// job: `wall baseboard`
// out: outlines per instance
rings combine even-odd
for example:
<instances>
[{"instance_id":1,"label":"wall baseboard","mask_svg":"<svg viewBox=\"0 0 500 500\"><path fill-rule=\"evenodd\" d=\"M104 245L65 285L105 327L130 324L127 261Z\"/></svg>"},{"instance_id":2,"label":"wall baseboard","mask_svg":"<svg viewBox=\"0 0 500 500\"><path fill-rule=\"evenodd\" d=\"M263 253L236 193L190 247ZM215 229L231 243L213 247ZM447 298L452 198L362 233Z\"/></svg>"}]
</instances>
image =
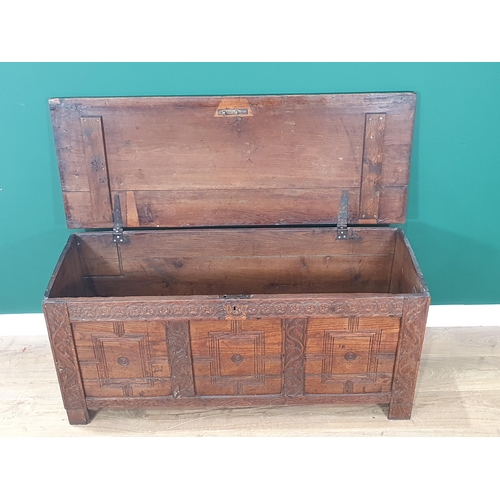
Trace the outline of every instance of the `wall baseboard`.
<instances>
[{"instance_id":1,"label":"wall baseboard","mask_svg":"<svg viewBox=\"0 0 500 500\"><path fill-rule=\"evenodd\" d=\"M26 313L24 314L0 314L0 336L34 336L47 335L45 320L42 313Z\"/></svg>"},{"instance_id":2,"label":"wall baseboard","mask_svg":"<svg viewBox=\"0 0 500 500\"><path fill-rule=\"evenodd\" d=\"M500 304L494 304L490 305L430 305L427 327L456 327L479 326L500 326ZM0 314L0 336L20 336L47 335L43 313L30 313L28 314Z\"/></svg>"},{"instance_id":3,"label":"wall baseboard","mask_svg":"<svg viewBox=\"0 0 500 500\"><path fill-rule=\"evenodd\" d=\"M491 326L500 326L500 304L490 304L486 305L431 305L429 311L427 326L432 327Z\"/></svg>"}]
</instances>

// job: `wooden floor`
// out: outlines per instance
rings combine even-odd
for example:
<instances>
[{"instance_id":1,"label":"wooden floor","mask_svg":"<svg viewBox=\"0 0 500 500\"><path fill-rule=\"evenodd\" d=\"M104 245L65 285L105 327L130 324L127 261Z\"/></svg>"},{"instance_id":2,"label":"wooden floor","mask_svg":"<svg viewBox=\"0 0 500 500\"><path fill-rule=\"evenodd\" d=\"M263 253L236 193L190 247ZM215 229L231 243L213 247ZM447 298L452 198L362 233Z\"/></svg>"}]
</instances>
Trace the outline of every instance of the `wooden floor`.
<instances>
[{"instance_id":1,"label":"wooden floor","mask_svg":"<svg viewBox=\"0 0 500 500\"><path fill-rule=\"evenodd\" d=\"M417 387L413 416L410 421L389 421L386 416L387 408L376 405L358 406L275 407L269 408L206 410L153 409L128 411L99 411L88 426L69 426L63 408L48 342L45 336L17 337L0 337L0 436L280 436L500 436L500 327L428 328L426 337Z\"/></svg>"}]
</instances>

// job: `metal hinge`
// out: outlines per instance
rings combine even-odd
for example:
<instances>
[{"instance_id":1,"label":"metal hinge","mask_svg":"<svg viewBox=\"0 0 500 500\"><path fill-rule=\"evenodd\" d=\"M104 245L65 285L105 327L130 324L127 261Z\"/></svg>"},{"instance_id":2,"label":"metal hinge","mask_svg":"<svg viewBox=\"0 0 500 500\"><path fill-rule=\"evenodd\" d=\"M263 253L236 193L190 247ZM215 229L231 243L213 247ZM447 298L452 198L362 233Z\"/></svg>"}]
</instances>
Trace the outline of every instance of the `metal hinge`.
<instances>
[{"instance_id":1,"label":"metal hinge","mask_svg":"<svg viewBox=\"0 0 500 500\"><path fill-rule=\"evenodd\" d=\"M360 236L351 228L350 230L348 227L348 211L349 195L347 190L342 191L342 192L337 222L337 240L360 239Z\"/></svg>"},{"instance_id":2,"label":"metal hinge","mask_svg":"<svg viewBox=\"0 0 500 500\"><path fill-rule=\"evenodd\" d=\"M113 243L124 243L123 228L123 222L122 218L121 209L120 198L118 194L114 194L113 217Z\"/></svg>"},{"instance_id":3,"label":"metal hinge","mask_svg":"<svg viewBox=\"0 0 500 500\"><path fill-rule=\"evenodd\" d=\"M337 225L337 239L347 239L348 235L347 221L348 219L348 191L343 191L341 197L340 205L339 209Z\"/></svg>"}]
</instances>

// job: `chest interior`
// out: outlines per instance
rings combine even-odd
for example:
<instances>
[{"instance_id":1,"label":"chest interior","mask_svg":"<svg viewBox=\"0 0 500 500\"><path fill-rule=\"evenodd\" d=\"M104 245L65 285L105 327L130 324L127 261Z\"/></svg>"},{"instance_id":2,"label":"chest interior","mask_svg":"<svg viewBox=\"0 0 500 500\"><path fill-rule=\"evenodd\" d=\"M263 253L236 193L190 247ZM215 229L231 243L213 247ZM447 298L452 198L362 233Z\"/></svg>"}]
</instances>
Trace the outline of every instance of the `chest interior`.
<instances>
[{"instance_id":1,"label":"chest interior","mask_svg":"<svg viewBox=\"0 0 500 500\"><path fill-rule=\"evenodd\" d=\"M358 240L338 240L336 228L279 228L274 229L241 229L154 231L143 231L126 235L129 242L125 245L114 243L108 233L92 233L75 235L69 244L50 292L50 297L80 297L173 296L200 295L233 296L261 294L365 293L382 294L421 293L423 285L402 232L392 228L357 229Z\"/></svg>"}]
</instances>

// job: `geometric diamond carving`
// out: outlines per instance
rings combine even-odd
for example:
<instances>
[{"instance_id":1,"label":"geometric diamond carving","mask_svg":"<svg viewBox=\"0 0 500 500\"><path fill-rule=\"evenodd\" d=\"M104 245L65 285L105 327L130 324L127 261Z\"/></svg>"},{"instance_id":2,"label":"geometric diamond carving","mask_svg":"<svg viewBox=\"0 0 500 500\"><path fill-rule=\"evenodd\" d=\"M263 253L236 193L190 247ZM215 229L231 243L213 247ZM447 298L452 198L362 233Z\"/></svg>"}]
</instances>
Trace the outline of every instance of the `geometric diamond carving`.
<instances>
[{"instance_id":1,"label":"geometric diamond carving","mask_svg":"<svg viewBox=\"0 0 500 500\"><path fill-rule=\"evenodd\" d=\"M117 380L123 381L129 379L145 378L148 385L152 385L152 380L151 351L147 335L129 335L125 338L112 338L93 335L92 340L97 362L97 369L99 376L99 382L101 386L116 384ZM138 365L133 367L134 362ZM133 359L131 367L130 360Z\"/></svg>"},{"instance_id":2,"label":"geometric diamond carving","mask_svg":"<svg viewBox=\"0 0 500 500\"><path fill-rule=\"evenodd\" d=\"M323 361L322 376L323 374L323 382L334 378L339 374L357 373L376 374L378 362L377 355L379 350L382 332L381 330L368 331L347 333L342 331L337 331L325 330L324 338Z\"/></svg>"},{"instance_id":3,"label":"geometric diamond carving","mask_svg":"<svg viewBox=\"0 0 500 500\"><path fill-rule=\"evenodd\" d=\"M228 376L231 383L247 385L260 385L264 383L264 362L263 358L265 354L264 331L243 331L241 321L231 321L231 332L209 332L209 352L211 357L210 366L211 375L213 384L226 384ZM239 352L247 354L242 356Z\"/></svg>"},{"instance_id":4,"label":"geometric diamond carving","mask_svg":"<svg viewBox=\"0 0 500 500\"><path fill-rule=\"evenodd\" d=\"M160 322L117 322L81 323L73 322L72 327L86 396L95 397L133 397L166 396L171 394L170 374L164 324Z\"/></svg>"},{"instance_id":5,"label":"geometric diamond carving","mask_svg":"<svg viewBox=\"0 0 500 500\"><path fill-rule=\"evenodd\" d=\"M281 351L282 337L280 320L229 320L207 321L191 321L192 339L196 339L192 345L193 365L195 376L195 390L197 395L240 395L263 394L280 394L282 382L282 356Z\"/></svg>"},{"instance_id":6,"label":"geometric diamond carving","mask_svg":"<svg viewBox=\"0 0 500 500\"><path fill-rule=\"evenodd\" d=\"M306 351L306 393L315 394L348 394L390 392L392 375L399 332L400 318L372 318L346 317L348 318L314 319L310 320L308 327Z\"/></svg>"}]
</instances>

